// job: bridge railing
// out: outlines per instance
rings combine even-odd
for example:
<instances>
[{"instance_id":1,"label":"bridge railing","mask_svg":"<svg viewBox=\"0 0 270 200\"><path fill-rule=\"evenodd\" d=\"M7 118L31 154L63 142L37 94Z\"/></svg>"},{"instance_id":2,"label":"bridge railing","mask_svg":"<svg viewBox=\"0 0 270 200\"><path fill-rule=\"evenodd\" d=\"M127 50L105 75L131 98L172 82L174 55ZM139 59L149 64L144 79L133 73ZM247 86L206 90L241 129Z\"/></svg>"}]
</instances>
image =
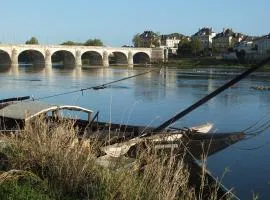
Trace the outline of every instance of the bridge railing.
<instances>
[{"instance_id":1,"label":"bridge railing","mask_svg":"<svg viewBox=\"0 0 270 200\"><path fill-rule=\"evenodd\" d=\"M152 49L150 48L144 48L126 47L119 47L101 46L92 46L74 45L63 45L45 44L34 45L30 44L0 44L0 46L5 47L14 47L27 48L31 47L40 48L66 48L79 49L77 48L84 49L101 49L118 50L140 50L144 51L148 50L148 51Z\"/></svg>"}]
</instances>

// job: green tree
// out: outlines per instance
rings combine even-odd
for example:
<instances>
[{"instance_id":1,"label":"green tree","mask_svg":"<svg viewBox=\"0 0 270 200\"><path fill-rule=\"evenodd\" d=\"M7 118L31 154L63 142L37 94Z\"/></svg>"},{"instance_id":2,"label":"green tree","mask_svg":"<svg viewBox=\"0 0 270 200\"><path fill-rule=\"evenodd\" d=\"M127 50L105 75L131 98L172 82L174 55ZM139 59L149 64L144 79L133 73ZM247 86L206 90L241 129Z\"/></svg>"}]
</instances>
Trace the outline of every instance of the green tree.
<instances>
[{"instance_id":1,"label":"green tree","mask_svg":"<svg viewBox=\"0 0 270 200\"><path fill-rule=\"evenodd\" d=\"M191 47L190 43L191 43L187 38L183 38L179 43L178 45L177 54L179 56L191 55L192 54Z\"/></svg>"},{"instance_id":2,"label":"green tree","mask_svg":"<svg viewBox=\"0 0 270 200\"><path fill-rule=\"evenodd\" d=\"M160 35L157 31L157 33L153 33L152 37L151 38L151 46L149 47L155 46L156 47L160 47Z\"/></svg>"},{"instance_id":3,"label":"green tree","mask_svg":"<svg viewBox=\"0 0 270 200\"><path fill-rule=\"evenodd\" d=\"M60 44L61 45L66 45L70 46L83 45L82 43L71 41L66 41Z\"/></svg>"},{"instance_id":4,"label":"green tree","mask_svg":"<svg viewBox=\"0 0 270 200\"><path fill-rule=\"evenodd\" d=\"M142 41L140 37L140 34L138 33L133 37L132 42L134 46L135 47L142 47Z\"/></svg>"},{"instance_id":5,"label":"green tree","mask_svg":"<svg viewBox=\"0 0 270 200\"><path fill-rule=\"evenodd\" d=\"M194 39L190 41L190 44L191 50L193 54L198 55L196 54L200 51L201 47L201 44L199 39Z\"/></svg>"},{"instance_id":6,"label":"green tree","mask_svg":"<svg viewBox=\"0 0 270 200\"><path fill-rule=\"evenodd\" d=\"M104 46L103 42L99 39L89 39L83 44L86 46Z\"/></svg>"},{"instance_id":7,"label":"green tree","mask_svg":"<svg viewBox=\"0 0 270 200\"><path fill-rule=\"evenodd\" d=\"M183 38L179 43L178 46L186 45L190 43L190 42L187 38Z\"/></svg>"},{"instance_id":8,"label":"green tree","mask_svg":"<svg viewBox=\"0 0 270 200\"><path fill-rule=\"evenodd\" d=\"M148 42L146 47L154 47L152 46L156 47L159 47L160 45L160 36L158 32L149 31L148 34Z\"/></svg>"},{"instance_id":9,"label":"green tree","mask_svg":"<svg viewBox=\"0 0 270 200\"><path fill-rule=\"evenodd\" d=\"M36 37L31 37L29 41L28 39L25 43L26 44L39 44L39 42Z\"/></svg>"},{"instance_id":10,"label":"green tree","mask_svg":"<svg viewBox=\"0 0 270 200\"><path fill-rule=\"evenodd\" d=\"M141 34L137 34L133 37L132 41L135 47L149 47L147 48L154 47L159 47L160 45L160 38L159 33L156 33L152 31L145 31Z\"/></svg>"}]
</instances>

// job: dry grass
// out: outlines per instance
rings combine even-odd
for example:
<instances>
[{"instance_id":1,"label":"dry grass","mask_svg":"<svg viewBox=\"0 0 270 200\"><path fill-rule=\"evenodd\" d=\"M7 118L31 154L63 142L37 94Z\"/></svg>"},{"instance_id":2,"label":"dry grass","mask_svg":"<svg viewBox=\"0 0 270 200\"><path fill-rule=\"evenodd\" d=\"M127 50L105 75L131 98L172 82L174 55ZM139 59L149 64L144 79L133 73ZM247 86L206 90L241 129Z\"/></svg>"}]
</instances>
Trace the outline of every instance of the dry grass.
<instances>
[{"instance_id":1,"label":"dry grass","mask_svg":"<svg viewBox=\"0 0 270 200\"><path fill-rule=\"evenodd\" d=\"M46 183L49 189L49 196L53 199L145 199L164 199L168 200L181 199L200 199L204 199L204 179L202 182L202 187L199 194L189 184L189 171L187 167L184 163L183 157L176 156L172 154L162 154L154 152L149 153L143 149L133 165L119 166L113 169L103 167L97 164L96 160L100 153L98 144L95 139L86 140L86 142L78 142L77 132L70 123L63 122L55 126L51 126L41 120L38 120L33 123L26 124L24 131L19 135L10 137L5 135L3 139L9 142L13 150L9 155L10 164L12 169L22 170L34 174ZM214 189L209 198L213 200L218 199Z\"/></svg>"}]
</instances>

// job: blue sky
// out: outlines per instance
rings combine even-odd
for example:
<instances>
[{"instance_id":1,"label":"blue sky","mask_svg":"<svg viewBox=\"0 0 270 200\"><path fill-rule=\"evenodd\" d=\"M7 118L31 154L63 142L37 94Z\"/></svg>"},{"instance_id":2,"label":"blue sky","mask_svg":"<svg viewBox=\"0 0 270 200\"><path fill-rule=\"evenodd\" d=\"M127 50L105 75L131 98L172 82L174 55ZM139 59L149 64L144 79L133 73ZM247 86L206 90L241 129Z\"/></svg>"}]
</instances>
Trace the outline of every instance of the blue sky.
<instances>
[{"instance_id":1,"label":"blue sky","mask_svg":"<svg viewBox=\"0 0 270 200\"><path fill-rule=\"evenodd\" d=\"M90 38L100 38L107 46L120 46L125 44L130 45L133 36L137 33L147 30L152 30L163 34L174 32L178 32L187 35L191 35L197 31L199 27L208 26L213 27L214 31L219 32L225 27L233 28L236 31L252 35L262 35L270 32L270 0L264 0L184 0L169 0L171 1L158 0L75 0L0 0L0 43L23 43L32 36L36 36L41 43L58 44L64 41L70 40L83 42Z\"/></svg>"}]
</instances>

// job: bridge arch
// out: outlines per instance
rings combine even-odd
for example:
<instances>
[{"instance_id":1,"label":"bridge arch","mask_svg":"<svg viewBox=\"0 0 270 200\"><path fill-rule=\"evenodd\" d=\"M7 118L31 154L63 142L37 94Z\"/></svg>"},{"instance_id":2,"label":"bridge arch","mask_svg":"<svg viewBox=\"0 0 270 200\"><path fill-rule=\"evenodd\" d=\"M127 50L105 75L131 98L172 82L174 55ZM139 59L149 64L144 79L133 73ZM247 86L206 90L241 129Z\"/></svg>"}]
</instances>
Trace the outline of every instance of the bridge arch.
<instances>
[{"instance_id":1,"label":"bridge arch","mask_svg":"<svg viewBox=\"0 0 270 200\"><path fill-rule=\"evenodd\" d=\"M136 64L149 64L150 62L150 57L147 53L143 52L138 52L134 54L133 57L133 63Z\"/></svg>"},{"instance_id":2,"label":"bridge arch","mask_svg":"<svg viewBox=\"0 0 270 200\"><path fill-rule=\"evenodd\" d=\"M85 52L81 55L82 65L85 66L101 66L103 63L103 59L102 55L98 52L93 50L90 50Z\"/></svg>"},{"instance_id":3,"label":"bridge arch","mask_svg":"<svg viewBox=\"0 0 270 200\"><path fill-rule=\"evenodd\" d=\"M42 52L41 52L37 50L31 49L27 49L22 51L18 54L18 61L19 65L30 65L39 67L43 67L45 63L45 58Z\"/></svg>"},{"instance_id":4,"label":"bridge arch","mask_svg":"<svg viewBox=\"0 0 270 200\"><path fill-rule=\"evenodd\" d=\"M53 52L51 56L52 67L53 66L70 67L74 67L75 65L75 57L73 53L67 50L58 50L54 52Z\"/></svg>"},{"instance_id":5,"label":"bridge arch","mask_svg":"<svg viewBox=\"0 0 270 200\"><path fill-rule=\"evenodd\" d=\"M1 49L0 50L0 67L5 66L10 66L11 64L11 57L9 53L8 52Z\"/></svg>"},{"instance_id":6,"label":"bridge arch","mask_svg":"<svg viewBox=\"0 0 270 200\"><path fill-rule=\"evenodd\" d=\"M114 51L110 53L109 56L109 65L128 65L128 55L127 57L126 53L119 51Z\"/></svg>"}]
</instances>

